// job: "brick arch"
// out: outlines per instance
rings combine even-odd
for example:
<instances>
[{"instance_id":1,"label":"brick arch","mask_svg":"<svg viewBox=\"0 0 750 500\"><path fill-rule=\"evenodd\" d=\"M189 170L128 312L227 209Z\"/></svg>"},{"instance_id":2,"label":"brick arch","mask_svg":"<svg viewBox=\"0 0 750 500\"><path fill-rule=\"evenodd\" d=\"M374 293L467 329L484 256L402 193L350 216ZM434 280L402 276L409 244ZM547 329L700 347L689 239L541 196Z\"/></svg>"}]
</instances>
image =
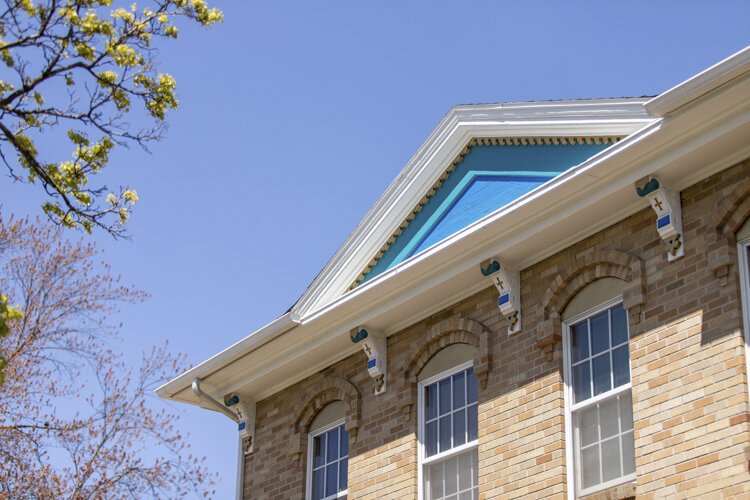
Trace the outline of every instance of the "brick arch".
<instances>
[{"instance_id":1,"label":"brick arch","mask_svg":"<svg viewBox=\"0 0 750 500\"><path fill-rule=\"evenodd\" d=\"M450 345L457 344L467 344L476 348L473 366L481 387L485 388L490 369L491 359L489 344L489 332L487 328L474 320L456 315L431 326L424 334L423 341L419 347L406 361L402 367L401 385L398 392L401 398L400 405L406 419L410 420L412 407L417 398L418 376L421 371L437 352Z\"/></svg>"},{"instance_id":2,"label":"brick arch","mask_svg":"<svg viewBox=\"0 0 750 500\"><path fill-rule=\"evenodd\" d=\"M618 278L625 282L623 298L624 307L628 310L631 324L637 324L640 320L641 305L645 303L645 271L643 263L640 258L615 250L598 250L578 257L566 265L554 279L545 294L541 302L543 318L537 329L537 345L545 351L549 360L551 360L555 344L561 340L562 336L561 316L563 311L572 298L587 285L601 278Z\"/></svg>"},{"instance_id":3,"label":"brick arch","mask_svg":"<svg viewBox=\"0 0 750 500\"><path fill-rule=\"evenodd\" d=\"M291 430L289 454L298 460L306 446L307 437L310 424L323 408L334 401L342 401L347 404L345 427L352 442L356 442L357 433L359 426L359 421L361 410L361 398L358 390L350 381L342 377L328 377L316 384L308 391L304 404L295 419Z\"/></svg>"},{"instance_id":4,"label":"brick arch","mask_svg":"<svg viewBox=\"0 0 750 500\"><path fill-rule=\"evenodd\" d=\"M726 284L731 266L737 262L736 245L736 234L750 217L750 179L743 179L735 187L728 196L723 197L713 220L713 225L715 229L715 236L713 241L709 241L709 258L712 270L716 276L722 279L722 284ZM746 161L742 166L749 167L750 163Z\"/></svg>"}]
</instances>

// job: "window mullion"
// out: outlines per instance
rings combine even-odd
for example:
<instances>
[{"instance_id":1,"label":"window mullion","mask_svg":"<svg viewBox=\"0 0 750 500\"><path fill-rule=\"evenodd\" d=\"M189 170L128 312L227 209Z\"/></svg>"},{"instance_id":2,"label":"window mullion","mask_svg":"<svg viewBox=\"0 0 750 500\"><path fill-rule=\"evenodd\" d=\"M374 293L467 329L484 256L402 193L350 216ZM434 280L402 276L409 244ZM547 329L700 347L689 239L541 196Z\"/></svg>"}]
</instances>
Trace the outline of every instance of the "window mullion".
<instances>
[{"instance_id":1,"label":"window mullion","mask_svg":"<svg viewBox=\"0 0 750 500\"><path fill-rule=\"evenodd\" d=\"M590 317L586 320L587 322L587 331L589 350L588 357L589 355L588 364L589 364L590 380L589 384L591 397L595 396L594 391L594 381L593 364L594 360L593 351L593 338Z\"/></svg>"}]
</instances>

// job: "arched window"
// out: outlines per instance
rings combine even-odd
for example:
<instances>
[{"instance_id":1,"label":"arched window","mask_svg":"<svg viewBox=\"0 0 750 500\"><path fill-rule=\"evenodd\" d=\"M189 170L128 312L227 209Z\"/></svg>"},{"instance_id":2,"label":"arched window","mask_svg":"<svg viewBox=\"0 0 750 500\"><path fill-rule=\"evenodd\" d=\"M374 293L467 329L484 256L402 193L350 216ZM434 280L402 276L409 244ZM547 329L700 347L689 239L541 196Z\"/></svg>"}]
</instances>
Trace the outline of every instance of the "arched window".
<instances>
[{"instance_id":1,"label":"arched window","mask_svg":"<svg viewBox=\"0 0 750 500\"><path fill-rule=\"evenodd\" d=\"M593 282L581 290L570 300L562 314L564 341L566 396L566 426L568 458L573 467L569 468L570 487L577 497L630 481L635 480L635 458L630 363L628 315L622 304L623 281L615 278L604 278Z\"/></svg>"},{"instance_id":2,"label":"arched window","mask_svg":"<svg viewBox=\"0 0 750 500\"><path fill-rule=\"evenodd\" d=\"M473 365L476 348L467 344L452 344L437 352L418 374L418 393L420 498L427 500L478 498L478 384Z\"/></svg>"},{"instance_id":3,"label":"arched window","mask_svg":"<svg viewBox=\"0 0 750 500\"><path fill-rule=\"evenodd\" d=\"M307 500L325 500L346 498L347 494L348 468L348 454L349 437L345 427L345 419L348 406L342 401L334 401L323 408L309 426L308 439L307 484Z\"/></svg>"}]
</instances>

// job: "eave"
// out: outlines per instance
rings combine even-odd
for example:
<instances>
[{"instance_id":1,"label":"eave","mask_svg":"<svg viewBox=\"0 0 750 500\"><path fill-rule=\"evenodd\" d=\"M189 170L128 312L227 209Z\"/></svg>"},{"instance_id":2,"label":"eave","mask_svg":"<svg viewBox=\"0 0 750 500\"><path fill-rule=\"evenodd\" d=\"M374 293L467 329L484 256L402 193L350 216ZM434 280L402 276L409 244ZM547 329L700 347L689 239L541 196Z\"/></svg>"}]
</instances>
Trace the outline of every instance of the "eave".
<instances>
[{"instance_id":1,"label":"eave","mask_svg":"<svg viewBox=\"0 0 750 500\"><path fill-rule=\"evenodd\" d=\"M639 128L619 143L460 232L351 291L329 300L322 300L326 287L318 288L318 296L303 297L306 306L296 310L300 317L276 321L156 390L160 396L198 405L189 388L191 379L197 375L217 397L234 391L252 400L263 399L358 351L349 340L348 330L362 324L392 334L488 286L477 269L480 262L493 256L523 269L612 224L647 207L647 203L635 195L633 184L644 176L653 175L677 191L750 156L750 77L746 68L727 81L714 74L699 90L692 83L682 90L695 97L683 103L679 98L680 86L669 91L679 106L665 117L643 120L643 101L630 126ZM388 190L352 236L350 244L361 250L376 229L375 219L399 219L386 207L409 204L397 201L418 190L419 170L420 162L450 158L460 144L480 132L486 137L509 132L497 119L488 118L498 106L454 108L401 175ZM542 126L547 134L559 129L560 123L518 122L506 114L514 132L539 135ZM579 125L582 136L600 125L611 135L629 119L622 115L610 120L604 117L596 124ZM352 266L353 255L341 250L320 276L335 281L337 267ZM547 106L545 113L555 113L554 104L515 105L513 113L529 117L534 106ZM571 120L572 109L558 110L561 121ZM737 73L737 65L727 65L725 70Z\"/></svg>"}]
</instances>

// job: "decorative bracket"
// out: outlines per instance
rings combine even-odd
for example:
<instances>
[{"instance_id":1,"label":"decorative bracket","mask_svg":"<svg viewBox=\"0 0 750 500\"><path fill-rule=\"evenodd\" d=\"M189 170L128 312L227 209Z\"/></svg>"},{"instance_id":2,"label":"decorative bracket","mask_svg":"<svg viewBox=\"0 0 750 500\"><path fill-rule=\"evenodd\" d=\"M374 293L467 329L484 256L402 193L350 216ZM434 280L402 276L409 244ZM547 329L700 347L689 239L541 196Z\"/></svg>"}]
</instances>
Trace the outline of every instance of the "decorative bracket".
<instances>
[{"instance_id":1,"label":"decorative bracket","mask_svg":"<svg viewBox=\"0 0 750 500\"><path fill-rule=\"evenodd\" d=\"M520 283L520 272L502 267L498 261L493 258L479 266L482 274L490 279L499 292L498 305L501 313L506 319L508 323L508 334L511 335L521 331Z\"/></svg>"},{"instance_id":2,"label":"decorative bracket","mask_svg":"<svg viewBox=\"0 0 750 500\"><path fill-rule=\"evenodd\" d=\"M238 427L239 437L242 443L242 447L244 454L251 454L254 450L255 439L256 405L256 401L241 400L237 394L230 394L224 398L224 403L230 410L238 415L239 419Z\"/></svg>"},{"instance_id":3,"label":"decorative bracket","mask_svg":"<svg viewBox=\"0 0 750 500\"><path fill-rule=\"evenodd\" d=\"M669 262L684 256L684 237L681 214L681 204L679 194L661 185L656 177L649 177L640 181L636 186L636 191L639 196L647 198L657 217L656 223L658 234L667 245Z\"/></svg>"},{"instance_id":4,"label":"decorative bracket","mask_svg":"<svg viewBox=\"0 0 750 500\"><path fill-rule=\"evenodd\" d=\"M384 393L386 389L387 347L387 342L385 337L363 326L350 330L350 337L353 343L361 345L368 359L367 364L368 372L375 382L375 388L374 392L376 395Z\"/></svg>"}]
</instances>

